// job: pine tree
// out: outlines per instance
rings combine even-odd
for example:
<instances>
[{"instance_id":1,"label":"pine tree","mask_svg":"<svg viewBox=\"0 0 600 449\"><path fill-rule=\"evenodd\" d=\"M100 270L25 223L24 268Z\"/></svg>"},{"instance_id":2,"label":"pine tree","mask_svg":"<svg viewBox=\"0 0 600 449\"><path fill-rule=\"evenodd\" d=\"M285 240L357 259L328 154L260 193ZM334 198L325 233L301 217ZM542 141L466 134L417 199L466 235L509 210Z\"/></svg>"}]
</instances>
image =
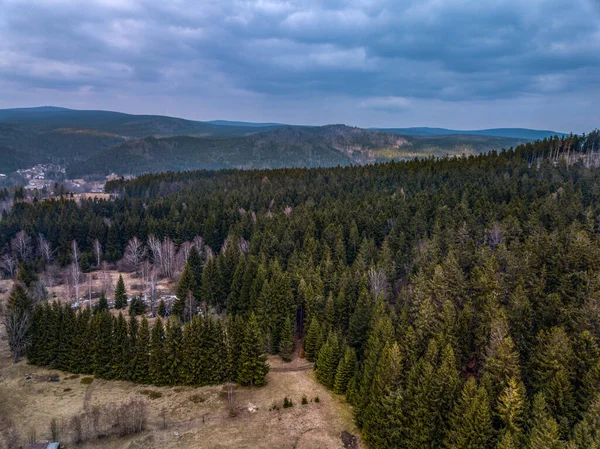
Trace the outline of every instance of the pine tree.
<instances>
[{"instance_id":1,"label":"pine tree","mask_svg":"<svg viewBox=\"0 0 600 449\"><path fill-rule=\"evenodd\" d=\"M549 412L543 393L537 393L534 399L532 412L531 425L528 441L528 449L558 449L563 447L563 442L560 441L559 432L559 427L556 421Z\"/></svg>"},{"instance_id":2,"label":"pine tree","mask_svg":"<svg viewBox=\"0 0 600 449\"><path fill-rule=\"evenodd\" d=\"M166 305L165 301L162 298L159 303L158 310L157 312L159 316L163 318L165 317L167 312Z\"/></svg>"},{"instance_id":3,"label":"pine tree","mask_svg":"<svg viewBox=\"0 0 600 449\"><path fill-rule=\"evenodd\" d=\"M287 362L291 362L294 349L294 338L293 327L289 315L288 315L284 323L284 328L281 334L281 338L279 344L279 353L283 361Z\"/></svg>"},{"instance_id":4,"label":"pine tree","mask_svg":"<svg viewBox=\"0 0 600 449\"><path fill-rule=\"evenodd\" d=\"M240 367L238 375L238 382L243 385L262 386L266 384L266 376L269 370L269 366L266 361L266 357L263 353L262 349L263 345L259 326L256 320L254 313L252 313L249 318L246 326L246 330L240 359Z\"/></svg>"},{"instance_id":5,"label":"pine tree","mask_svg":"<svg viewBox=\"0 0 600 449\"><path fill-rule=\"evenodd\" d=\"M149 353L150 333L149 324L147 318L143 315L139 328L135 342L135 360L133 365L132 378L136 383L151 383L152 380L149 374Z\"/></svg>"},{"instance_id":6,"label":"pine tree","mask_svg":"<svg viewBox=\"0 0 600 449\"><path fill-rule=\"evenodd\" d=\"M193 296L196 301L200 300L199 296L197 297L199 289L197 285L191 265L188 259L182 274L178 285L176 291L177 300L173 304L173 314L183 319L184 317L184 312L186 305L186 301L189 295Z\"/></svg>"},{"instance_id":7,"label":"pine tree","mask_svg":"<svg viewBox=\"0 0 600 449\"><path fill-rule=\"evenodd\" d=\"M322 334L322 330L319 322L317 318L313 317L308 328L306 336L303 342L304 347L303 347L305 356L308 361L312 362L316 361L320 348L319 342L323 340Z\"/></svg>"},{"instance_id":8,"label":"pine tree","mask_svg":"<svg viewBox=\"0 0 600 449\"><path fill-rule=\"evenodd\" d=\"M120 379L124 380L128 378L127 368L129 355L129 341L127 323L122 313L119 313L117 320L114 326L114 334L112 350L112 360L111 365L112 377L116 379Z\"/></svg>"},{"instance_id":9,"label":"pine tree","mask_svg":"<svg viewBox=\"0 0 600 449\"><path fill-rule=\"evenodd\" d=\"M165 381L170 385L176 385L182 383L183 371L183 339L181 326L173 319L169 319L167 323L165 335L166 339L164 346L165 368ZM218 364L224 364L221 359Z\"/></svg>"},{"instance_id":10,"label":"pine tree","mask_svg":"<svg viewBox=\"0 0 600 449\"><path fill-rule=\"evenodd\" d=\"M330 332L325 343L321 348L316 364L317 368L317 380L327 387L333 389L338 364L340 360L340 347L338 338L336 332Z\"/></svg>"},{"instance_id":11,"label":"pine tree","mask_svg":"<svg viewBox=\"0 0 600 449\"><path fill-rule=\"evenodd\" d=\"M386 443L386 428L389 424L386 412L386 400L389 394L397 389L400 385L400 379L402 371L402 361L399 346L395 343L387 342L382 351L371 387L371 392L368 406L363 415L363 435L371 447L385 447Z\"/></svg>"},{"instance_id":12,"label":"pine tree","mask_svg":"<svg viewBox=\"0 0 600 449\"><path fill-rule=\"evenodd\" d=\"M102 292L101 295L97 304L95 308L95 313L97 313L101 311L108 311L108 303L106 297Z\"/></svg>"},{"instance_id":13,"label":"pine tree","mask_svg":"<svg viewBox=\"0 0 600 449\"><path fill-rule=\"evenodd\" d=\"M350 319L348 341L350 345L356 350L358 359L361 359L368 337L368 331L371 320L372 305L372 301L365 287L363 288L360 293L356 307Z\"/></svg>"},{"instance_id":14,"label":"pine tree","mask_svg":"<svg viewBox=\"0 0 600 449\"><path fill-rule=\"evenodd\" d=\"M95 375L101 378L110 379L112 376L112 353L114 344L113 339L113 319L111 314L107 311L101 311L94 315L92 323L93 341L93 371Z\"/></svg>"},{"instance_id":15,"label":"pine tree","mask_svg":"<svg viewBox=\"0 0 600 449\"><path fill-rule=\"evenodd\" d=\"M474 378L469 378L465 384L462 391L461 396L452 413L450 422L450 426L445 445L449 449L479 449L489 447L493 432L491 411L486 389L477 386Z\"/></svg>"},{"instance_id":16,"label":"pine tree","mask_svg":"<svg viewBox=\"0 0 600 449\"><path fill-rule=\"evenodd\" d=\"M124 282L121 274L119 277L115 291L115 295L114 304L115 309L123 309L127 307L127 295Z\"/></svg>"},{"instance_id":17,"label":"pine tree","mask_svg":"<svg viewBox=\"0 0 600 449\"><path fill-rule=\"evenodd\" d=\"M156 385L163 385L167 384L166 365L166 353L164 348L165 342L165 336L164 327L161 319L157 319L154 324L151 331L149 346L149 360L148 371L150 382Z\"/></svg>"},{"instance_id":18,"label":"pine tree","mask_svg":"<svg viewBox=\"0 0 600 449\"><path fill-rule=\"evenodd\" d=\"M343 358L341 358L337 368L334 383L334 392L337 394L342 394L346 393L347 387L350 380L356 373L357 362L355 350L350 347L346 347Z\"/></svg>"},{"instance_id":19,"label":"pine tree","mask_svg":"<svg viewBox=\"0 0 600 449\"><path fill-rule=\"evenodd\" d=\"M525 400L526 396L524 386L513 377L508 380L507 385L499 396L497 410L503 427L502 432L511 434L511 441L518 443L522 434L524 415L526 408Z\"/></svg>"}]
</instances>

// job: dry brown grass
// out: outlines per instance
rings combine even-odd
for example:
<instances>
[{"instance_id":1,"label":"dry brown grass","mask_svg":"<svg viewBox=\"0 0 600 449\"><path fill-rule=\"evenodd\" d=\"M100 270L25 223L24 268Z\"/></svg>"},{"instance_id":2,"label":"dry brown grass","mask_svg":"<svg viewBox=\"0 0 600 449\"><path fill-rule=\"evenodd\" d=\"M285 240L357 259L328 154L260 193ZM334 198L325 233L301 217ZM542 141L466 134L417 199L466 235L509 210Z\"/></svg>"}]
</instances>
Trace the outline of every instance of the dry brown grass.
<instances>
[{"instance_id":1,"label":"dry brown grass","mask_svg":"<svg viewBox=\"0 0 600 449\"><path fill-rule=\"evenodd\" d=\"M149 429L141 434L128 437L97 440L78 447L86 449L183 448L291 448L303 449L314 448L343 448L340 435L344 429L357 434L353 424L351 410L340 397L333 395L315 381L313 372L306 361L296 358L292 363L284 364L277 358L269 358L272 370L269 374L267 387L261 388L235 388L237 415L231 419L222 386L196 388L188 387L151 387L151 391L163 395L149 401L146 394L150 387L127 382L96 379L89 385L82 385L80 377L28 365L24 361L12 366L5 342L0 342L0 430L7 418L19 424L19 430L24 439L34 429L39 439L49 438L51 418L56 418L57 422L66 423L75 415L97 406L122 403L135 398L147 400L149 415ZM269 411L274 402L282 403L285 396L293 400L295 407ZM305 394L309 399L319 395L320 403L311 402L302 406L301 401ZM60 382L44 381L52 374L60 374ZM36 373L34 381L26 382L25 375Z\"/></svg>"}]
</instances>

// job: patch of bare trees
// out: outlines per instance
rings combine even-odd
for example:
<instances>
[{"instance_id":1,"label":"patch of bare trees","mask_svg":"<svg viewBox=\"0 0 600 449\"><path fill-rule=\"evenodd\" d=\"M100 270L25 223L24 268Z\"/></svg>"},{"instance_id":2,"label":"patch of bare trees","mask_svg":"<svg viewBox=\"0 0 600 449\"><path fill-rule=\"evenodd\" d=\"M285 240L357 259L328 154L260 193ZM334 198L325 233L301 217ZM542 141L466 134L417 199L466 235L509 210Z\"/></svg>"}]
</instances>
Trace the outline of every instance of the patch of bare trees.
<instances>
[{"instance_id":1,"label":"patch of bare trees","mask_svg":"<svg viewBox=\"0 0 600 449\"><path fill-rule=\"evenodd\" d=\"M368 274L371 291L377 300L382 293L385 300L385 296L389 287L388 281L385 272L381 267L377 269L372 267L369 270Z\"/></svg>"},{"instance_id":2,"label":"patch of bare trees","mask_svg":"<svg viewBox=\"0 0 600 449\"><path fill-rule=\"evenodd\" d=\"M0 267L10 279L15 277L17 266L17 259L10 254L4 254L0 260Z\"/></svg>"},{"instance_id":3,"label":"patch of bare trees","mask_svg":"<svg viewBox=\"0 0 600 449\"><path fill-rule=\"evenodd\" d=\"M102 407L94 407L80 414L73 416L69 423L69 430L71 434L71 439L74 444L80 444L101 438L104 438L112 435L122 437L142 432L147 428L147 405L145 401L137 399L132 399L119 405L109 404Z\"/></svg>"}]
</instances>

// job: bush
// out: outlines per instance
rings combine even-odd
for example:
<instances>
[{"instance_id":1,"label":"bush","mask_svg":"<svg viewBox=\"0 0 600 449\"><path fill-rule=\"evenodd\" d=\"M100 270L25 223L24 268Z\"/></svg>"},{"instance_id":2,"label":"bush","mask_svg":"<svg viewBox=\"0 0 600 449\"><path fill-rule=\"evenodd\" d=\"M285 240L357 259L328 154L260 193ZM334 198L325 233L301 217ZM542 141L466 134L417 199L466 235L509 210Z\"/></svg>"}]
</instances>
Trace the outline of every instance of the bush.
<instances>
[{"instance_id":1,"label":"bush","mask_svg":"<svg viewBox=\"0 0 600 449\"><path fill-rule=\"evenodd\" d=\"M81 379L80 383L84 385L90 385L94 380L94 378L92 377L85 377Z\"/></svg>"},{"instance_id":2,"label":"bush","mask_svg":"<svg viewBox=\"0 0 600 449\"><path fill-rule=\"evenodd\" d=\"M301 401L302 405L306 405L308 404L308 400L306 395L303 395L302 399Z\"/></svg>"},{"instance_id":3,"label":"bush","mask_svg":"<svg viewBox=\"0 0 600 449\"><path fill-rule=\"evenodd\" d=\"M197 404L205 402L206 399L202 396L198 394L195 394L191 396L190 399L194 404Z\"/></svg>"},{"instance_id":4,"label":"bush","mask_svg":"<svg viewBox=\"0 0 600 449\"><path fill-rule=\"evenodd\" d=\"M314 399L315 404L316 403L319 403L320 401L319 397L317 395Z\"/></svg>"},{"instance_id":5,"label":"bush","mask_svg":"<svg viewBox=\"0 0 600 449\"><path fill-rule=\"evenodd\" d=\"M157 399L162 397L163 396L162 392L157 391L153 390L145 389L147 390L142 390L141 389L140 394L146 395L148 398L153 399Z\"/></svg>"},{"instance_id":6,"label":"bush","mask_svg":"<svg viewBox=\"0 0 600 449\"><path fill-rule=\"evenodd\" d=\"M285 397L283 403L283 407L286 408L290 408L294 406L292 399L290 399L287 397Z\"/></svg>"}]
</instances>

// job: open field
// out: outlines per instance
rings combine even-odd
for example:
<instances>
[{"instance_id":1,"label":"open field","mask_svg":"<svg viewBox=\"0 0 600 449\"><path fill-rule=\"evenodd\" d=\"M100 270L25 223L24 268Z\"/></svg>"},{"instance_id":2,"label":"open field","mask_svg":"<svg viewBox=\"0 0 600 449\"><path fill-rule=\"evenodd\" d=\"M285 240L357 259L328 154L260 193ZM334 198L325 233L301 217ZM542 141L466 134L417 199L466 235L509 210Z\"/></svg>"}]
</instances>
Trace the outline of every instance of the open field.
<instances>
[{"instance_id":1,"label":"open field","mask_svg":"<svg viewBox=\"0 0 600 449\"><path fill-rule=\"evenodd\" d=\"M115 406L131 399L143 399L148 405L148 430L131 437L99 439L77 446L84 449L99 448L147 449L194 448L342 448L341 431L358 434L353 422L351 409L341 396L334 395L316 382L311 363L296 357L292 363L284 363L277 357L270 357L271 371L268 376L268 386L261 388L235 388L236 417L230 417L226 394L222 386L200 387L158 387L133 384L129 382L95 379L88 386L81 383L82 376L72 376L67 373L28 365L25 360L13 366L6 341L0 339L0 434L10 420L15 423L24 443L34 431L39 440L50 438L50 420L55 417L63 427L61 439L69 444L73 436L68 425L72 417L98 407ZM12 281L0 281L0 302L6 298ZM285 396L292 399L294 407L282 408ZM125 275L125 281L129 289L137 280ZM162 397L151 399L148 391L161 393ZM48 382L49 375L58 375L60 380L56 382ZM303 406L300 401L305 394L310 402ZM163 285L161 289L165 294L170 291L170 285ZM62 296L58 290L50 289L57 297ZM115 282L118 273L112 272ZM317 395L320 400L317 404L314 400Z\"/></svg>"}]
</instances>

